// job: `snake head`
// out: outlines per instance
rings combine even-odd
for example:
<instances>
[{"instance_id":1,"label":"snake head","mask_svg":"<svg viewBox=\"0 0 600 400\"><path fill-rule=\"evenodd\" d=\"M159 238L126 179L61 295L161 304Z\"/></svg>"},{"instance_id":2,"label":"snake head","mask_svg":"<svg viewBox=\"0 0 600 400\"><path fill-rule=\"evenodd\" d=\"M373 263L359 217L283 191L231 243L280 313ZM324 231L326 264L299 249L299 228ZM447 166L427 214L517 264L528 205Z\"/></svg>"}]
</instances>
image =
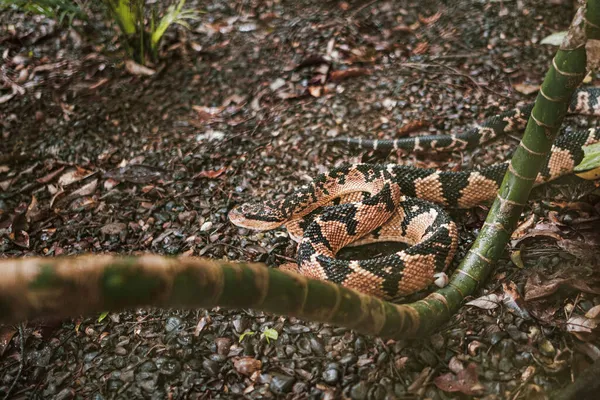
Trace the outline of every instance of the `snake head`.
<instances>
[{"instance_id":1,"label":"snake head","mask_svg":"<svg viewBox=\"0 0 600 400\"><path fill-rule=\"evenodd\" d=\"M237 226L255 230L264 231L275 229L283 224L286 220L286 219L281 211L268 203L245 203L232 209L228 215L231 222Z\"/></svg>"}]
</instances>

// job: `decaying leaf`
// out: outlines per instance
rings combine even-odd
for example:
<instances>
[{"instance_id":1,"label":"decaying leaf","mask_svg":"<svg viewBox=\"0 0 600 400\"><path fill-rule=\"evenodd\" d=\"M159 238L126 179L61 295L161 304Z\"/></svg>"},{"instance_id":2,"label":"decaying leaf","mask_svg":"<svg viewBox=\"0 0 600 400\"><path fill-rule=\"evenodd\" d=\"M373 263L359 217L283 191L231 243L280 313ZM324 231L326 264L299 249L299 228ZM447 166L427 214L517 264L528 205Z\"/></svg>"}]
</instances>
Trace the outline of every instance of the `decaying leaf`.
<instances>
[{"instance_id":1,"label":"decaying leaf","mask_svg":"<svg viewBox=\"0 0 600 400\"><path fill-rule=\"evenodd\" d=\"M479 396L483 394L485 390L484 386L479 382L475 363L470 363L466 368L457 374L449 373L438 376L434 380L434 384L441 390L448 392L460 392L469 396Z\"/></svg>"},{"instance_id":2,"label":"decaying leaf","mask_svg":"<svg viewBox=\"0 0 600 400\"><path fill-rule=\"evenodd\" d=\"M483 309L487 310L491 310L497 308L500 304L503 298L503 294L500 295L493 293L478 298L474 300L467 302L466 305L471 305Z\"/></svg>"},{"instance_id":3,"label":"decaying leaf","mask_svg":"<svg viewBox=\"0 0 600 400\"><path fill-rule=\"evenodd\" d=\"M365 68L349 68L345 70L338 70L330 72L330 80L334 82L338 82L347 79L360 76L367 75L371 72Z\"/></svg>"},{"instance_id":4,"label":"decaying leaf","mask_svg":"<svg viewBox=\"0 0 600 400\"><path fill-rule=\"evenodd\" d=\"M154 75L156 71L152 69L139 64L132 60L127 60L125 63L126 70L133 75L149 76Z\"/></svg>"},{"instance_id":5,"label":"decaying leaf","mask_svg":"<svg viewBox=\"0 0 600 400\"><path fill-rule=\"evenodd\" d=\"M70 169L61 176L58 181L58 184L63 187L79 181L86 178L95 172L90 171L80 167L76 167L75 169Z\"/></svg>"},{"instance_id":6,"label":"decaying leaf","mask_svg":"<svg viewBox=\"0 0 600 400\"><path fill-rule=\"evenodd\" d=\"M51 181L59 174L65 169L65 166L61 166L61 167L54 171L53 171L42 177L35 180L39 183L44 184L45 184Z\"/></svg>"},{"instance_id":7,"label":"decaying leaf","mask_svg":"<svg viewBox=\"0 0 600 400\"><path fill-rule=\"evenodd\" d=\"M600 282L596 281L590 281L590 279L585 277L570 276L568 272L562 270L559 274L552 277L543 277L542 275L535 273L530 275L526 284L524 297L525 301L531 301L549 296L557 292L562 287L570 288L597 295L600 294Z\"/></svg>"},{"instance_id":8,"label":"decaying leaf","mask_svg":"<svg viewBox=\"0 0 600 400\"><path fill-rule=\"evenodd\" d=\"M213 179L217 178L223 174L227 169L228 168L223 167L217 170L211 170L201 171L195 175L194 175L193 179L204 178Z\"/></svg>"},{"instance_id":9,"label":"decaying leaf","mask_svg":"<svg viewBox=\"0 0 600 400\"><path fill-rule=\"evenodd\" d=\"M578 315L572 315L568 320L566 326L566 331L574 335L580 340L586 342L591 340L595 338L596 336L593 331L597 329L600 320L598 319L587 318L586 316Z\"/></svg>"},{"instance_id":10,"label":"decaying leaf","mask_svg":"<svg viewBox=\"0 0 600 400\"><path fill-rule=\"evenodd\" d=\"M531 319L530 315L526 308L523 300L517 289L515 282L510 281L510 282L502 284L505 295L503 299L503 302L508 309L515 314L524 319Z\"/></svg>"},{"instance_id":11,"label":"decaying leaf","mask_svg":"<svg viewBox=\"0 0 600 400\"><path fill-rule=\"evenodd\" d=\"M534 85L522 83L517 83L519 84L514 84L513 87L517 92L527 95L532 94L538 91L539 89L539 85Z\"/></svg>"}]
</instances>

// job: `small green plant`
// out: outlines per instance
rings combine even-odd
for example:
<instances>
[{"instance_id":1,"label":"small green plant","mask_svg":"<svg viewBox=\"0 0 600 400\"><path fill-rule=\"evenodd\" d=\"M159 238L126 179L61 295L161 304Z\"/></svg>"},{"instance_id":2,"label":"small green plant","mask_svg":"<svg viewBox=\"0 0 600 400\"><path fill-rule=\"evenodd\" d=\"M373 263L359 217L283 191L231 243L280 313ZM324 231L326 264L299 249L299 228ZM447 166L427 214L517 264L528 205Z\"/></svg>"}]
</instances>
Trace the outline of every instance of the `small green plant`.
<instances>
[{"instance_id":1,"label":"small green plant","mask_svg":"<svg viewBox=\"0 0 600 400\"><path fill-rule=\"evenodd\" d=\"M147 12L144 0L103 0L113 18L119 26L130 56L143 65L148 57L154 60L158 58L158 51L161 40L168 28L173 24L177 24L189 29L188 21L199 20L199 12L195 10L184 9L185 0L180 0L175 4L171 4L160 19L157 15L157 8L153 7L150 11L149 27L146 26L145 17Z\"/></svg>"},{"instance_id":2,"label":"small green plant","mask_svg":"<svg viewBox=\"0 0 600 400\"><path fill-rule=\"evenodd\" d=\"M269 344L271 340L277 340L278 338L278 334L277 330L270 328L266 328L261 334L261 339L265 339ZM246 336L252 336L256 334L256 332L252 331L247 331L242 333L239 337L239 342L241 343Z\"/></svg>"},{"instance_id":3,"label":"small green plant","mask_svg":"<svg viewBox=\"0 0 600 400\"><path fill-rule=\"evenodd\" d=\"M265 329L261 335L261 340L262 338L266 339L267 343L270 343L270 339L275 340L279 339L278 338L278 332L274 329L269 328Z\"/></svg>"},{"instance_id":4,"label":"small green plant","mask_svg":"<svg viewBox=\"0 0 600 400\"><path fill-rule=\"evenodd\" d=\"M158 60L158 52L162 38L169 27L176 24L189 29L189 21L199 20L199 10L183 9L187 0L177 0L166 9L162 17L158 17L158 5L146 6L146 0L101 0L100 4L104 6L108 17L116 22L120 29L122 42L130 56L137 62L143 65L149 59L154 61ZM24 11L43 15L55 19L61 23L67 19L71 25L74 19L85 21L89 18L84 10L85 3L89 0L0 0L0 10L10 7L18 8Z\"/></svg>"},{"instance_id":5,"label":"small green plant","mask_svg":"<svg viewBox=\"0 0 600 400\"><path fill-rule=\"evenodd\" d=\"M79 2L72 0L2 0L0 6L0 10L10 7L16 8L33 14L40 14L56 20L62 25L66 20L70 26L72 24L74 19L87 20L87 15L84 11L83 7L86 2Z\"/></svg>"},{"instance_id":6,"label":"small green plant","mask_svg":"<svg viewBox=\"0 0 600 400\"><path fill-rule=\"evenodd\" d=\"M257 332L251 331L245 331L247 332L243 332L239 337L239 342L241 343L247 335L248 336L252 336Z\"/></svg>"}]
</instances>

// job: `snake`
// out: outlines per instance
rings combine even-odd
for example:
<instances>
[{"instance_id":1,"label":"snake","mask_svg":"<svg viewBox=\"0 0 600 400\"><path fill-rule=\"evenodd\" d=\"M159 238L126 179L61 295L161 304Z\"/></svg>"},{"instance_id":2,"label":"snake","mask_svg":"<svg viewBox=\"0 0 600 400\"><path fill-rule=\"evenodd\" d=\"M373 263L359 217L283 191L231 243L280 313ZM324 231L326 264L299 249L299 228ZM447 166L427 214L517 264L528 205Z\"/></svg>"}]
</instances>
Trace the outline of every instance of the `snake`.
<instances>
[{"instance_id":1,"label":"snake","mask_svg":"<svg viewBox=\"0 0 600 400\"><path fill-rule=\"evenodd\" d=\"M479 168L451 171L389 163L377 164L363 163L341 166L318 175L309 183L300 186L282 199L243 203L232 208L227 216L234 225L263 232L284 226L297 246L296 263L283 264L280 268L311 278L333 282L366 294L388 299L409 295L427 288L450 267L458 246L458 230L446 209L465 209L488 204L495 199L510 163L506 161ZM420 136L387 140L374 140L350 138L337 138L332 142L356 149L446 152L474 148L508 133L524 129L534 104L527 104L489 118L458 134ZM600 130L591 129L566 132L557 137L534 183L537 186L571 173L584 157L583 146L600 142ZM408 247L394 253L361 260L343 260L335 257L342 248L379 242L404 242ZM600 117L600 88L580 88L574 92L567 113Z\"/></svg>"}]
</instances>

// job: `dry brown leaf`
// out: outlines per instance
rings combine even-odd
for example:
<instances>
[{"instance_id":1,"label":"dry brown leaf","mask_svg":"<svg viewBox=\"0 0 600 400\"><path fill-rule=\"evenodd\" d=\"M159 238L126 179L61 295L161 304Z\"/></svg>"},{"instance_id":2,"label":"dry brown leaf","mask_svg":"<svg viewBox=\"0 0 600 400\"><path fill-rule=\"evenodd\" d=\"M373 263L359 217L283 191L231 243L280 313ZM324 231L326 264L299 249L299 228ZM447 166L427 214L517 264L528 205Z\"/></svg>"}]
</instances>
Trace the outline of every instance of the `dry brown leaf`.
<instances>
[{"instance_id":1,"label":"dry brown leaf","mask_svg":"<svg viewBox=\"0 0 600 400\"><path fill-rule=\"evenodd\" d=\"M199 320L194 332L194 336L198 337L199 335L208 324L210 324L211 320L211 318L209 317L203 317Z\"/></svg>"},{"instance_id":2,"label":"dry brown leaf","mask_svg":"<svg viewBox=\"0 0 600 400\"><path fill-rule=\"evenodd\" d=\"M439 10L438 12L428 17L424 17L423 15L419 14L418 17L419 21L424 24L427 25L437 22L440 18L442 14Z\"/></svg>"},{"instance_id":3,"label":"dry brown leaf","mask_svg":"<svg viewBox=\"0 0 600 400\"><path fill-rule=\"evenodd\" d=\"M543 277L538 274L532 274L528 279L525 288L525 301L531 301L549 296L557 292L562 287L568 287L592 294L600 295L600 286L597 286L598 282L588 282L589 279L575 277L559 276L548 278Z\"/></svg>"},{"instance_id":4,"label":"dry brown leaf","mask_svg":"<svg viewBox=\"0 0 600 400\"><path fill-rule=\"evenodd\" d=\"M43 177L36 179L37 183L45 184L51 181L52 180L65 169L65 166L62 166L56 170L49 173Z\"/></svg>"},{"instance_id":5,"label":"dry brown leaf","mask_svg":"<svg viewBox=\"0 0 600 400\"><path fill-rule=\"evenodd\" d=\"M423 120L416 120L418 121L413 121L406 124L401 127L397 130L397 136L400 137L406 136L410 133L417 131L419 131L430 126L431 125L429 121Z\"/></svg>"},{"instance_id":6,"label":"dry brown leaf","mask_svg":"<svg viewBox=\"0 0 600 400\"><path fill-rule=\"evenodd\" d=\"M17 331L11 326L1 326L0 329L0 357L3 356L5 351L13 337Z\"/></svg>"},{"instance_id":7,"label":"dry brown leaf","mask_svg":"<svg viewBox=\"0 0 600 400\"><path fill-rule=\"evenodd\" d=\"M421 42L417 44L413 51L413 54L418 55L425 54L429 48L429 44L426 42Z\"/></svg>"},{"instance_id":8,"label":"dry brown leaf","mask_svg":"<svg viewBox=\"0 0 600 400\"><path fill-rule=\"evenodd\" d=\"M538 91L539 89L539 85L534 85L522 83L517 83L519 84L514 84L513 87L517 92L527 95L532 94Z\"/></svg>"},{"instance_id":9,"label":"dry brown leaf","mask_svg":"<svg viewBox=\"0 0 600 400\"><path fill-rule=\"evenodd\" d=\"M585 315L586 318L595 319L599 318L600 312L600 305L596 305L588 310Z\"/></svg>"},{"instance_id":10,"label":"dry brown leaf","mask_svg":"<svg viewBox=\"0 0 600 400\"><path fill-rule=\"evenodd\" d=\"M330 80L334 82L338 82L345 79L367 75L371 72L365 68L348 68L350 69L332 71L330 74Z\"/></svg>"},{"instance_id":11,"label":"dry brown leaf","mask_svg":"<svg viewBox=\"0 0 600 400\"><path fill-rule=\"evenodd\" d=\"M132 60L128 60L125 62L126 70L133 75L144 76L149 76L154 75L156 71L154 70L139 64Z\"/></svg>"},{"instance_id":12,"label":"dry brown leaf","mask_svg":"<svg viewBox=\"0 0 600 400\"><path fill-rule=\"evenodd\" d=\"M497 308L502 300L503 296L493 293L478 298L474 300L467 302L466 305L471 305L483 309L487 310L491 310Z\"/></svg>"},{"instance_id":13,"label":"dry brown leaf","mask_svg":"<svg viewBox=\"0 0 600 400\"><path fill-rule=\"evenodd\" d=\"M530 229L533 225L535 221L536 216L533 212L529 218L522 223L514 230L512 235L511 238L513 240L518 239L525 235L525 232Z\"/></svg>"},{"instance_id":14,"label":"dry brown leaf","mask_svg":"<svg viewBox=\"0 0 600 400\"><path fill-rule=\"evenodd\" d=\"M204 178L213 179L217 178L223 174L227 169L226 167L223 167L217 170L211 170L201 171L195 175L194 175L193 179Z\"/></svg>"},{"instance_id":15,"label":"dry brown leaf","mask_svg":"<svg viewBox=\"0 0 600 400\"><path fill-rule=\"evenodd\" d=\"M78 167L74 168L76 169L71 169L59 177L58 184L63 187L79 181L91 175L94 172Z\"/></svg>"},{"instance_id":16,"label":"dry brown leaf","mask_svg":"<svg viewBox=\"0 0 600 400\"><path fill-rule=\"evenodd\" d=\"M511 281L510 282L502 284L505 295L503 299L503 303L505 304L508 309L520 317L524 319L531 319L531 317L525 306L524 302L518 291L515 283Z\"/></svg>"},{"instance_id":17,"label":"dry brown leaf","mask_svg":"<svg viewBox=\"0 0 600 400\"><path fill-rule=\"evenodd\" d=\"M441 390L448 392L460 392L469 396L481 396L485 390L484 386L479 382L475 363L470 363L467 368L461 371L457 374L449 373L441 375L435 378L433 383Z\"/></svg>"}]
</instances>

